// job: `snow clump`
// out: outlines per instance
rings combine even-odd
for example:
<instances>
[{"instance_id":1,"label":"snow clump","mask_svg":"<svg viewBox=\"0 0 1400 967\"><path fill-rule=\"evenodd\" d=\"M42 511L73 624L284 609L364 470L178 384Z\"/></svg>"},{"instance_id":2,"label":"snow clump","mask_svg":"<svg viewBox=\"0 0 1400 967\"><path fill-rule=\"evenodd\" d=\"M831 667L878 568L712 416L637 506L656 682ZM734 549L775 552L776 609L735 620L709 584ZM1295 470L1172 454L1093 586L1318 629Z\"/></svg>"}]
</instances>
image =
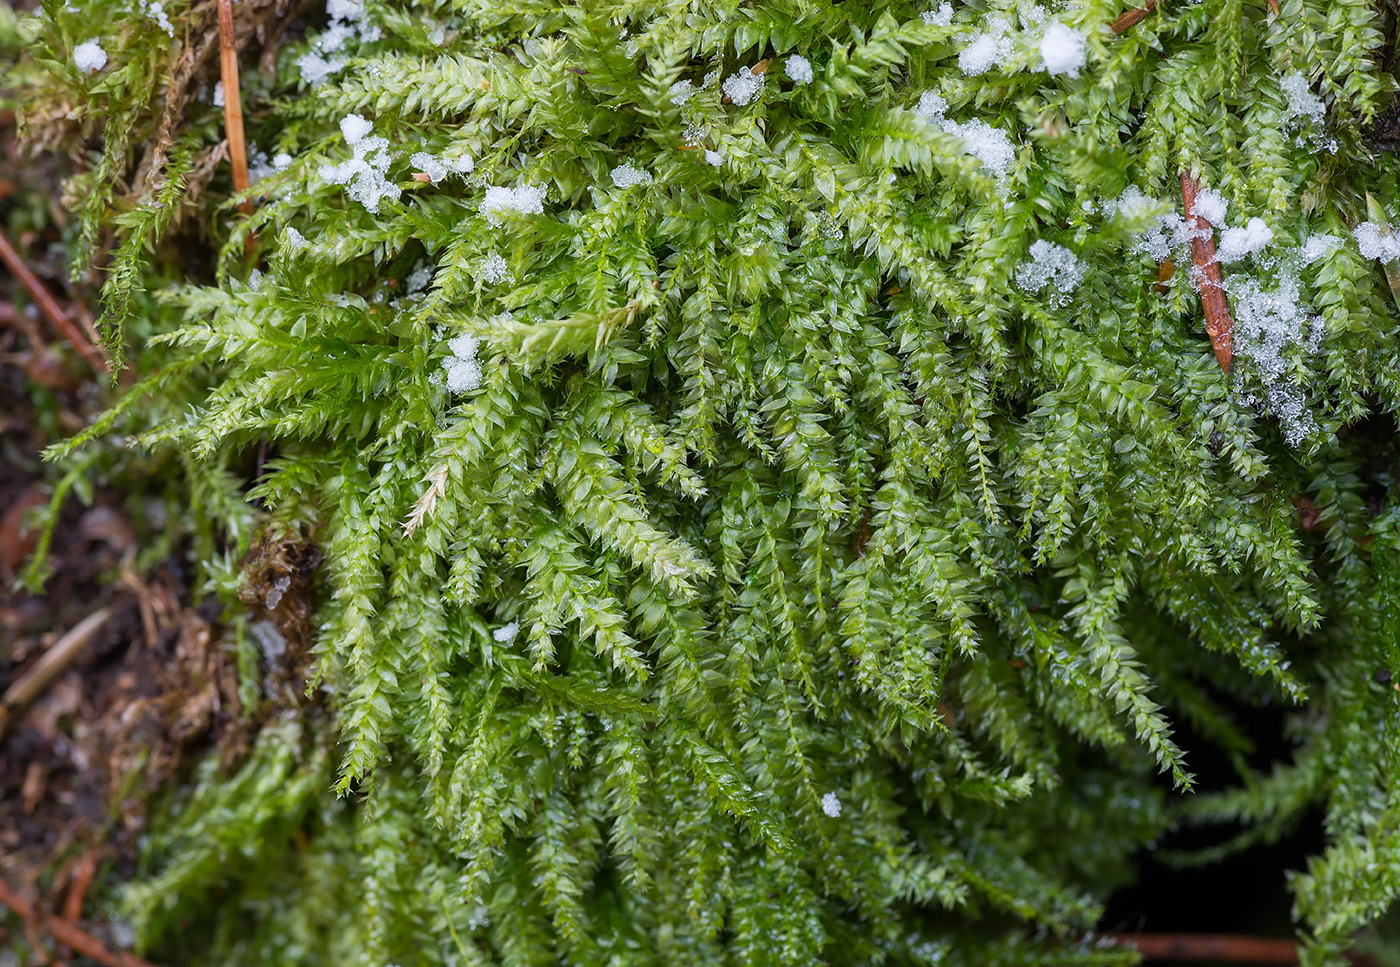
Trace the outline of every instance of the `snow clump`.
<instances>
[{"instance_id":1,"label":"snow clump","mask_svg":"<svg viewBox=\"0 0 1400 967\"><path fill-rule=\"evenodd\" d=\"M476 389L481 384L482 374L479 362L476 357L479 341L478 337L468 334L461 334L448 341L448 347L453 355L444 359L445 383L449 393L457 394Z\"/></svg>"},{"instance_id":2,"label":"snow clump","mask_svg":"<svg viewBox=\"0 0 1400 967\"><path fill-rule=\"evenodd\" d=\"M624 189L639 185L651 184L654 179L650 172L637 168L629 163L625 163L611 170L611 178L616 186Z\"/></svg>"},{"instance_id":3,"label":"snow clump","mask_svg":"<svg viewBox=\"0 0 1400 967\"><path fill-rule=\"evenodd\" d=\"M174 28L164 8L163 0L142 0L140 7L142 13L155 20L158 27L166 32L170 37L174 37Z\"/></svg>"},{"instance_id":4,"label":"snow clump","mask_svg":"<svg viewBox=\"0 0 1400 967\"><path fill-rule=\"evenodd\" d=\"M1006 18L999 15L992 15L987 20L987 30L971 35L970 41L959 54L958 63L964 74L971 76L980 75L1003 62L1013 54L1014 46L1012 39L1009 35L1010 25Z\"/></svg>"},{"instance_id":5,"label":"snow clump","mask_svg":"<svg viewBox=\"0 0 1400 967\"><path fill-rule=\"evenodd\" d=\"M75 63L79 70L89 73L94 73L104 68L107 63L108 58L105 51L96 40L90 40L75 47L73 53Z\"/></svg>"},{"instance_id":6,"label":"snow clump","mask_svg":"<svg viewBox=\"0 0 1400 967\"><path fill-rule=\"evenodd\" d=\"M1048 72L1053 75L1064 74L1071 78L1078 78L1080 71L1086 63L1085 36L1055 20L1047 26L1040 47L1040 52Z\"/></svg>"},{"instance_id":7,"label":"snow clump","mask_svg":"<svg viewBox=\"0 0 1400 967\"><path fill-rule=\"evenodd\" d=\"M837 795L833 792L828 792L821 798L821 807L825 815L832 818L840 817L842 809L842 804Z\"/></svg>"},{"instance_id":8,"label":"snow clump","mask_svg":"<svg viewBox=\"0 0 1400 967\"><path fill-rule=\"evenodd\" d=\"M388 140L382 137L371 137L372 123L355 114L350 114L340 122L342 133L353 150L353 158L338 165L324 165L319 173L327 183L344 185L350 197L360 202L371 212L377 212L380 204L386 198L398 200L402 190L385 176L393 159Z\"/></svg>"},{"instance_id":9,"label":"snow clump","mask_svg":"<svg viewBox=\"0 0 1400 967\"><path fill-rule=\"evenodd\" d=\"M1327 234L1316 234L1309 237L1301 251L1301 257L1303 264L1311 264L1330 255L1343 245L1343 239L1338 236Z\"/></svg>"},{"instance_id":10,"label":"snow clump","mask_svg":"<svg viewBox=\"0 0 1400 967\"><path fill-rule=\"evenodd\" d=\"M932 10L924 11L921 16L925 24L930 26L947 27L951 25L954 12L951 2L943 2L936 11Z\"/></svg>"},{"instance_id":11,"label":"snow clump","mask_svg":"<svg viewBox=\"0 0 1400 967\"><path fill-rule=\"evenodd\" d=\"M487 284L496 284L505 280L509 274L508 264L502 256L496 253L492 253L483 262L477 274L478 279Z\"/></svg>"},{"instance_id":12,"label":"snow clump","mask_svg":"<svg viewBox=\"0 0 1400 967\"><path fill-rule=\"evenodd\" d=\"M1363 257L1389 263L1400 258L1400 238L1391 231L1372 221L1367 221L1359 224L1354 228L1353 233Z\"/></svg>"},{"instance_id":13,"label":"snow clump","mask_svg":"<svg viewBox=\"0 0 1400 967\"><path fill-rule=\"evenodd\" d=\"M798 54L794 54L788 58L785 64L785 70L788 76L795 84L804 85L810 84L815 76L810 63L806 58Z\"/></svg>"},{"instance_id":14,"label":"snow clump","mask_svg":"<svg viewBox=\"0 0 1400 967\"><path fill-rule=\"evenodd\" d=\"M285 248L290 252L298 252L303 250L308 247L309 243L305 238L296 228L288 226L284 231L283 235Z\"/></svg>"},{"instance_id":15,"label":"snow clump","mask_svg":"<svg viewBox=\"0 0 1400 967\"><path fill-rule=\"evenodd\" d=\"M1316 124L1321 124L1325 116L1325 106L1321 98L1312 93L1307 78L1299 71L1281 78L1280 86L1287 101L1287 117L1291 120L1306 120Z\"/></svg>"},{"instance_id":16,"label":"snow clump","mask_svg":"<svg viewBox=\"0 0 1400 967\"><path fill-rule=\"evenodd\" d=\"M491 225L500 225L504 213L511 212L519 214L542 214L545 187L522 185L515 188L495 187L488 188L480 206L480 210Z\"/></svg>"},{"instance_id":17,"label":"snow clump","mask_svg":"<svg viewBox=\"0 0 1400 967\"><path fill-rule=\"evenodd\" d=\"M212 93L212 104L217 107L222 107L226 104L223 82L221 80L216 83Z\"/></svg>"},{"instance_id":18,"label":"snow clump","mask_svg":"<svg viewBox=\"0 0 1400 967\"><path fill-rule=\"evenodd\" d=\"M1052 301L1059 306L1069 302L1069 294L1082 283L1086 269L1085 264L1067 248L1045 240L1038 240L1030 246L1030 260L1019 264L1016 273L1016 284L1028 294L1038 293L1047 285L1053 286Z\"/></svg>"},{"instance_id":19,"label":"snow clump","mask_svg":"<svg viewBox=\"0 0 1400 967\"><path fill-rule=\"evenodd\" d=\"M1273 288L1267 289L1254 279L1242 276L1232 278L1228 286L1234 319L1233 342L1235 354L1252 361L1262 382L1263 398L1246 397L1246 402L1251 402L1272 413L1279 421L1288 444L1297 447L1317 426L1308 410L1302 389L1296 379L1290 378L1287 355L1295 346L1314 354L1321 350L1323 324L1320 318L1309 313L1301 296L1297 276L1284 272Z\"/></svg>"},{"instance_id":20,"label":"snow clump","mask_svg":"<svg viewBox=\"0 0 1400 967\"><path fill-rule=\"evenodd\" d=\"M695 92L691 81L687 79L675 81L669 89L670 102L678 106L684 105L694 94Z\"/></svg>"},{"instance_id":21,"label":"snow clump","mask_svg":"<svg viewBox=\"0 0 1400 967\"><path fill-rule=\"evenodd\" d=\"M314 44L314 49L301 56L296 62L304 82L314 88L345 67L348 59L344 56L324 57L342 50L348 41L373 42L383 34L380 28L365 22L365 7L362 0L327 0L326 9L330 22Z\"/></svg>"},{"instance_id":22,"label":"snow clump","mask_svg":"<svg viewBox=\"0 0 1400 967\"><path fill-rule=\"evenodd\" d=\"M1211 189L1205 189L1198 192L1193 206L1190 213L1204 219L1213 226L1224 226L1227 216L1228 204L1217 190Z\"/></svg>"},{"instance_id":23,"label":"snow clump","mask_svg":"<svg viewBox=\"0 0 1400 967\"><path fill-rule=\"evenodd\" d=\"M513 621L492 631L492 637L494 641L502 643L508 642L512 640L518 635L519 629L518 622Z\"/></svg>"},{"instance_id":24,"label":"snow clump","mask_svg":"<svg viewBox=\"0 0 1400 967\"><path fill-rule=\"evenodd\" d=\"M943 115L947 108L947 102L943 97L932 91L927 91L921 96L916 114L946 133L962 138L965 152L981 161L984 168L999 180L1005 177L1015 157L1015 149L1006 133L978 119L963 123L949 120Z\"/></svg>"},{"instance_id":25,"label":"snow clump","mask_svg":"<svg viewBox=\"0 0 1400 967\"><path fill-rule=\"evenodd\" d=\"M757 97L763 88L765 81L765 75L761 73L755 74L748 68L743 68L726 79L722 85L723 93L735 104L740 106L747 105Z\"/></svg>"},{"instance_id":26,"label":"snow clump","mask_svg":"<svg viewBox=\"0 0 1400 967\"><path fill-rule=\"evenodd\" d=\"M435 184L447 175L449 171L449 167L436 157L424 151L420 151L411 156L410 161L418 170L428 175L431 182Z\"/></svg>"},{"instance_id":27,"label":"snow clump","mask_svg":"<svg viewBox=\"0 0 1400 967\"><path fill-rule=\"evenodd\" d=\"M704 157L707 163L716 167L722 166L723 162L723 157L720 152L713 150L705 150Z\"/></svg>"},{"instance_id":28,"label":"snow clump","mask_svg":"<svg viewBox=\"0 0 1400 967\"><path fill-rule=\"evenodd\" d=\"M339 125L346 142L353 145L359 142L371 132L373 128L372 122L357 114L350 114L341 120Z\"/></svg>"},{"instance_id":29,"label":"snow clump","mask_svg":"<svg viewBox=\"0 0 1400 967\"><path fill-rule=\"evenodd\" d=\"M1273 233L1261 218L1256 217L1250 219L1244 228L1227 228L1222 231L1217 249L1217 258L1222 263L1230 263L1261 250L1273 240Z\"/></svg>"}]
</instances>

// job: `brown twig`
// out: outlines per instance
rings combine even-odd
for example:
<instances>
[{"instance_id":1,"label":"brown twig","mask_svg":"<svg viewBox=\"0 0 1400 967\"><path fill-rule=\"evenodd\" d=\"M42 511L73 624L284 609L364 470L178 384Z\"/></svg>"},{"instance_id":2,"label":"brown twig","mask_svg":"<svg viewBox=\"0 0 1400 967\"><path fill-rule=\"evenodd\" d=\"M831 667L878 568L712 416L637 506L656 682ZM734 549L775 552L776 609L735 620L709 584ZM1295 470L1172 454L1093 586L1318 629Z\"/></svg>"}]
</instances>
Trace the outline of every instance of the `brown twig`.
<instances>
[{"instance_id":1,"label":"brown twig","mask_svg":"<svg viewBox=\"0 0 1400 967\"><path fill-rule=\"evenodd\" d=\"M232 169L232 181L235 192L243 192L249 187L238 69L238 61L231 0L218 0L221 70L224 98L224 111L226 132ZM246 200L238 206L244 215L252 215L253 207L251 200Z\"/></svg>"},{"instance_id":2,"label":"brown twig","mask_svg":"<svg viewBox=\"0 0 1400 967\"><path fill-rule=\"evenodd\" d=\"M1232 359L1232 339L1233 321L1230 314L1219 263L1216 256L1211 223L1197 212L1197 199L1199 184L1188 171L1182 171L1181 178L1185 216L1190 231L1193 262L1191 281L1199 291L1205 318L1206 331L1210 337L1215 355L1224 373L1228 374Z\"/></svg>"},{"instance_id":3,"label":"brown twig","mask_svg":"<svg viewBox=\"0 0 1400 967\"><path fill-rule=\"evenodd\" d=\"M1233 935L1124 933L1108 935L1116 945L1136 947L1147 961L1221 961L1238 964L1294 965L1298 963L1296 942L1289 939Z\"/></svg>"},{"instance_id":4,"label":"brown twig","mask_svg":"<svg viewBox=\"0 0 1400 967\"><path fill-rule=\"evenodd\" d=\"M111 609L104 607L85 618L65 634L27 671L14 682L0 699L0 738L4 734L12 717L36 698L73 662L111 615Z\"/></svg>"},{"instance_id":5,"label":"brown twig","mask_svg":"<svg viewBox=\"0 0 1400 967\"><path fill-rule=\"evenodd\" d=\"M54 296L23 260L4 232L0 229L0 257L49 321L73 346L96 371L106 373L110 368L100 350L87 339L62 310Z\"/></svg>"},{"instance_id":6,"label":"brown twig","mask_svg":"<svg viewBox=\"0 0 1400 967\"><path fill-rule=\"evenodd\" d=\"M148 961L124 951L112 951L102 942L80 927L52 913L38 913L32 901L0 879L0 902L27 923L35 923L60 943L106 967L156 967Z\"/></svg>"},{"instance_id":7,"label":"brown twig","mask_svg":"<svg viewBox=\"0 0 1400 967\"><path fill-rule=\"evenodd\" d=\"M1109 25L1113 33L1120 35L1147 17L1156 8L1156 0L1146 0L1143 6L1126 11Z\"/></svg>"}]
</instances>

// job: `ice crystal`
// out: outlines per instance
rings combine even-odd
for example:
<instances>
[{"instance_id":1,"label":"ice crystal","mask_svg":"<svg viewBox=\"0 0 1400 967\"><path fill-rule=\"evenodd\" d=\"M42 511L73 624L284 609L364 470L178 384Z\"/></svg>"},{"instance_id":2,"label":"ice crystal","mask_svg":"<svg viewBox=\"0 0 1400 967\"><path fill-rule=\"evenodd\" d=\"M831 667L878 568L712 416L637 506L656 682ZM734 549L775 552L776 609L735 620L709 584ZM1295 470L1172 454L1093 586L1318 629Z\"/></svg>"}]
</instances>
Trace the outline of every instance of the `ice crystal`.
<instances>
[{"instance_id":1,"label":"ice crystal","mask_svg":"<svg viewBox=\"0 0 1400 967\"><path fill-rule=\"evenodd\" d=\"M496 284L505 280L509 274L508 264L502 256L496 253L492 253L484 260L479 269L476 277L481 281L488 284Z\"/></svg>"},{"instance_id":2,"label":"ice crystal","mask_svg":"<svg viewBox=\"0 0 1400 967\"><path fill-rule=\"evenodd\" d=\"M683 105L694 95L695 91L691 81L687 79L683 79L675 82L669 89L670 102L678 106Z\"/></svg>"},{"instance_id":3,"label":"ice crystal","mask_svg":"<svg viewBox=\"0 0 1400 967\"><path fill-rule=\"evenodd\" d=\"M1344 244L1344 240L1338 236L1327 234L1314 234L1308 238L1301 251L1301 259L1304 264L1310 264L1328 256L1337 250Z\"/></svg>"}]
</instances>

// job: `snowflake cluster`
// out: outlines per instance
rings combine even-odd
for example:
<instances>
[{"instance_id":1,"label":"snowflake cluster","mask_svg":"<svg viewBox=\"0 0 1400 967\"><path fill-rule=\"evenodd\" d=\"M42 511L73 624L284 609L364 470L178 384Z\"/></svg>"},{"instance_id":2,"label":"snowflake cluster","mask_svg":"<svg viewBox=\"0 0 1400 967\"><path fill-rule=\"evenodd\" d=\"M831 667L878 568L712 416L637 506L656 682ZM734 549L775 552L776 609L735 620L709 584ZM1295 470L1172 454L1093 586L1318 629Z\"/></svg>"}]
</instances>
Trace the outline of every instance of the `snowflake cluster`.
<instances>
[{"instance_id":1,"label":"snowflake cluster","mask_svg":"<svg viewBox=\"0 0 1400 967\"><path fill-rule=\"evenodd\" d=\"M371 136L373 124L358 114L350 114L340 121L341 132L354 151L352 158L338 165L324 165L319 173L326 182L345 186L349 196L363 204L370 212L377 212L383 199L398 200L402 190L386 176L393 158L387 138Z\"/></svg>"}]
</instances>

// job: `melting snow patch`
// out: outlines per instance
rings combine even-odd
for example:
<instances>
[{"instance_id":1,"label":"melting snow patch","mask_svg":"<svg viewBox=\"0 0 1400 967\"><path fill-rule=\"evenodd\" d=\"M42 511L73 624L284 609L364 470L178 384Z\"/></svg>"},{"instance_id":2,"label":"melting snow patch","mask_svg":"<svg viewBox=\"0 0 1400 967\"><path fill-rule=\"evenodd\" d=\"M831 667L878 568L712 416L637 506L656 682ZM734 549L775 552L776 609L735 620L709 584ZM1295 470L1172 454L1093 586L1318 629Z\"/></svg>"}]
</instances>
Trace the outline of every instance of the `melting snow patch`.
<instances>
[{"instance_id":1,"label":"melting snow patch","mask_svg":"<svg viewBox=\"0 0 1400 967\"><path fill-rule=\"evenodd\" d=\"M1085 36L1057 21L1047 25L1040 47L1040 52L1048 72L1053 75L1063 74L1076 79L1086 62Z\"/></svg>"},{"instance_id":2,"label":"melting snow patch","mask_svg":"<svg viewBox=\"0 0 1400 967\"><path fill-rule=\"evenodd\" d=\"M1052 301L1059 306L1069 302L1069 294L1082 283L1086 266L1067 248L1045 240L1038 240L1030 246L1030 260L1019 264L1016 273L1016 283L1021 289L1029 294L1039 293L1046 285L1051 285L1055 291L1051 295Z\"/></svg>"},{"instance_id":3,"label":"melting snow patch","mask_svg":"<svg viewBox=\"0 0 1400 967\"><path fill-rule=\"evenodd\" d=\"M812 82L814 75L810 62L803 56L795 54L788 58L785 64L785 70L788 76L795 84L806 85Z\"/></svg>"},{"instance_id":4,"label":"melting snow patch","mask_svg":"<svg viewBox=\"0 0 1400 967\"><path fill-rule=\"evenodd\" d=\"M75 47L73 53L75 63L79 70L89 73L94 73L101 70L107 63L107 54L96 40L90 40Z\"/></svg>"}]
</instances>

